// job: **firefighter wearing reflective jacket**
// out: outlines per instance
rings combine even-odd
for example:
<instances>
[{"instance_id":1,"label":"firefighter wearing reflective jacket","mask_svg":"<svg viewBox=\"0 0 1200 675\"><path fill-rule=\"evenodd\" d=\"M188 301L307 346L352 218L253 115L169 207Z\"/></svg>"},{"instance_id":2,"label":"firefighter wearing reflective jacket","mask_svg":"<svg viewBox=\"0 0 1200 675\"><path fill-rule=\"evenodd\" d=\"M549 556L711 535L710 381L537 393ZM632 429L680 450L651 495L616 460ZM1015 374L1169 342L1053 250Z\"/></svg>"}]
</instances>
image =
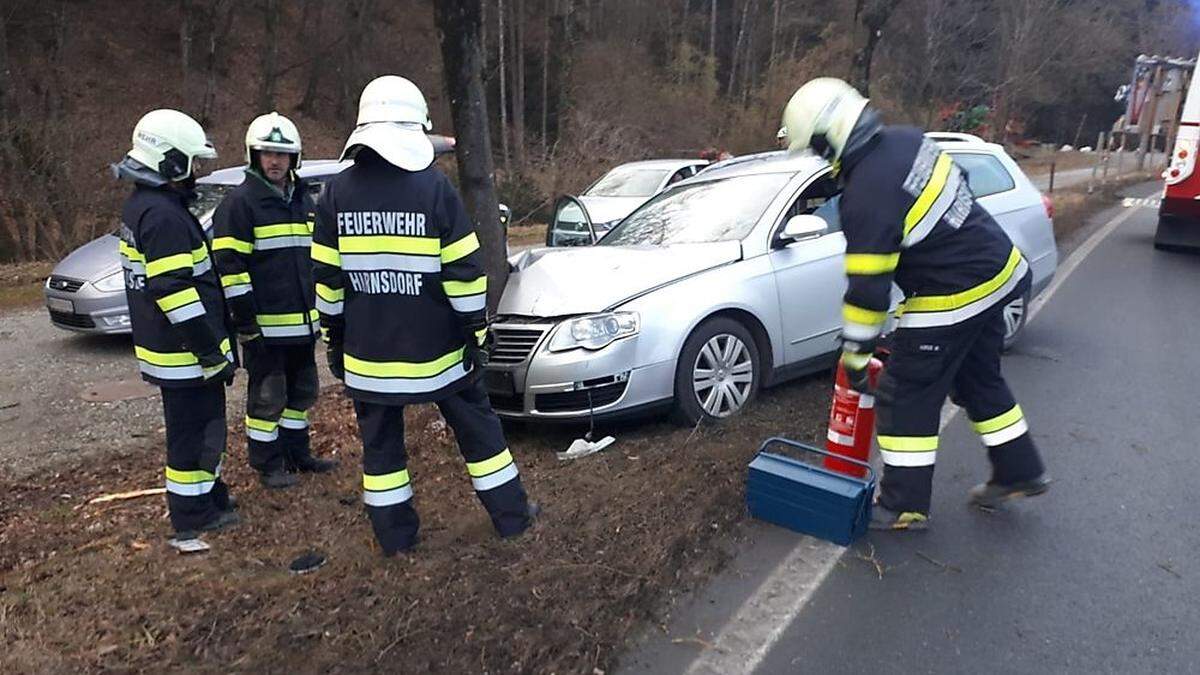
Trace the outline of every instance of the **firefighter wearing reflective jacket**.
<instances>
[{"instance_id":1,"label":"firefighter wearing reflective jacket","mask_svg":"<svg viewBox=\"0 0 1200 675\"><path fill-rule=\"evenodd\" d=\"M319 327L314 299L310 250L314 208L308 185L295 174L301 163L302 145L297 127L288 119L274 112L256 118L247 129L245 144L247 166L245 180L222 201L214 215L214 258L225 296L230 307L249 380L245 423L250 465L259 472L263 486L283 489L296 483L295 471L325 473L336 463L311 456L307 415L320 390L313 351Z\"/></svg>"},{"instance_id":2,"label":"firefighter wearing reflective jacket","mask_svg":"<svg viewBox=\"0 0 1200 675\"><path fill-rule=\"evenodd\" d=\"M191 539L197 532L220 529L239 522L227 489L220 476L226 438L225 387L234 377L235 363L223 298L202 227L186 207L193 200L197 160L217 157L200 124L182 112L163 109L145 114L134 128L131 151L113 167L114 175L135 185L123 208L118 247L124 273L136 357L143 379L161 388L165 422L167 453L165 475L170 521L179 539Z\"/></svg>"},{"instance_id":3,"label":"firefighter wearing reflective jacket","mask_svg":"<svg viewBox=\"0 0 1200 675\"><path fill-rule=\"evenodd\" d=\"M474 488L500 537L517 536L530 526L538 508L529 503L497 418L477 377L487 358L486 281L475 230L453 185L433 164L433 148L425 132L431 128L425 98L413 83L398 76L383 76L369 83L362 92L356 128L347 141L343 158L354 157L354 165L331 179L318 206L312 251L317 299L331 369L344 383L354 403L364 447L363 468L364 502L377 539L387 556L416 545L419 521L413 505L404 441L404 405L435 401L455 435Z\"/></svg>"},{"instance_id":4,"label":"firefighter wearing reflective jacket","mask_svg":"<svg viewBox=\"0 0 1200 675\"><path fill-rule=\"evenodd\" d=\"M790 152L812 149L830 161L844 186L839 209L847 248L842 363L855 390L870 390L866 367L887 318L893 280L904 294L889 359L876 393L878 442L885 467L872 525L876 529L923 529L927 527L941 408L948 394L964 408L987 450L992 467L992 479L970 490L970 503L989 510L1012 498L1039 494L1047 490L1042 461L1029 433L1023 413L999 372L1004 333L1003 306L1028 292L1031 278L1026 260L998 224L976 203L960 168L917 128L881 127L878 115L848 83L821 77L802 86L786 105L783 117Z\"/></svg>"}]
</instances>

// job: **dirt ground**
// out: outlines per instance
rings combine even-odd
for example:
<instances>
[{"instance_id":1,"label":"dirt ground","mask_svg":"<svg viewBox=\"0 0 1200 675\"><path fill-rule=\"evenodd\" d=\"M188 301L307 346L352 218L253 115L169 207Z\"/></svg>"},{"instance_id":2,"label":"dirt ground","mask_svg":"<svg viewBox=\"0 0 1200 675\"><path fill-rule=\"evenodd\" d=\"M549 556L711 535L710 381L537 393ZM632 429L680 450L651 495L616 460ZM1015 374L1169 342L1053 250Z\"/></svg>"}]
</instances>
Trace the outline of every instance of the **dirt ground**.
<instances>
[{"instance_id":1,"label":"dirt ground","mask_svg":"<svg viewBox=\"0 0 1200 675\"><path fill-rule=\"evenodd\" d=\"M332 477L307 477L292 491L268 492L258 487L246 463L240 424L233 425L226 475L246 520L238 529L208 537L215 550L197 557L179 557L164 544L168 529L162 496L89 506L92 496L161 485L161 455L151 450L120 454L110 462L81 464L26 479L0 478L0 634L7 647L0 655L0 672L225 670L311 672L401 669L410 672L494 672L585 673L609 670L631 630L654 621L673 596L697 584L722 564L745 513L742 491L745 468L761 440L776 433L812 442L822 438L828 402L827 374L767 390L748 414L726 425L686 430L655 422L608 429L619 441L599 455L562 463L553 455L581 431L569 428L513 430L509 438L528 490L546 509L534 532L513 543L496 540L471 488L451 438L433 407L409 410L410 469L423 522L423 540L414 555L388 560L380 556L361 508L359 483L360 447L349 401L329 390L313 414L315 449L342 461ZM312 575L290 576L286 564L311 547L328 553L329 563Z\"/></svg>"}]
</instances>

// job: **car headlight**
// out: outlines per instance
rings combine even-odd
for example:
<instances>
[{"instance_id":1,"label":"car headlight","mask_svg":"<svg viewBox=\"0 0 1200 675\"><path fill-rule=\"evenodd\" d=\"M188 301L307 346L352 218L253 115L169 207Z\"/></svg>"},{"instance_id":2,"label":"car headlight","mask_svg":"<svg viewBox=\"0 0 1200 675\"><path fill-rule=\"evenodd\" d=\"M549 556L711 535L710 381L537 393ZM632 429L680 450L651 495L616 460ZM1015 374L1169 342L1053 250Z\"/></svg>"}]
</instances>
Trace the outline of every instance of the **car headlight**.
<instances>
[{"instance_id":1,"label":"car headlight","mask_svg":"<svg viewBox=\"0 0 1200 675\"><path fill-rule=\"evenodd\" d=\"M636 335L640 329L640 316L635 312L615 312L584 316L568 320L559 325L548 344L549 350L553 352L565 351L578 348L593 350L602 349L617 339Z\"/></svg>"},{"instance_id":2,"label":"car headlight","mask_svg":"<svg viewBox=\"0 0 1200 675\"><path fill-rule=\"evenodd\" d=\"M115 292L125 290L124 270L120 270L91 283L99 290L105 292Z\"/></svg>"}]
</instances>

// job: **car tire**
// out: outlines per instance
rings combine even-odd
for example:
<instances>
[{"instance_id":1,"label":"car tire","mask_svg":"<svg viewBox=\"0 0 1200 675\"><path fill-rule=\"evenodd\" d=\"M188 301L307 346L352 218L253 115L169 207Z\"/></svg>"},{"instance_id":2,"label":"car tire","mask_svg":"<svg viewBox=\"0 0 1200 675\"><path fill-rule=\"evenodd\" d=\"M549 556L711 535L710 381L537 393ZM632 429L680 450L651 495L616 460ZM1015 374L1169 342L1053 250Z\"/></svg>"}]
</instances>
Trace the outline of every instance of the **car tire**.
<instances>
[{"instance_id":1,"label":"car tire","mask_svg":"<svg viewBox=\"0 0 1200 675\"><path fill-rule=\"evenodd\" d=\"M1004 351L1010 350L1019 339L1027 323L1030 306L1030 295L1027 291L1025 294L1013 300L1004 307L1002 311L1005 327L1003 346Z\"/></svg>"},{"instance_id":2,"label":"car tire","mask_svg":"<svg viewBox=\"0 0 1200 675\"><path fill-rule=\"evenodd\" d=\"M717 317L701 323L686 340L678 358L674 383L675 399L672 417L679 425L694 426L702 421L709 422L718 421L738 414L753 401L760 387L761 371L760 353L751 332L741 323L726 317Z\"/></svg>"}]
</instances>

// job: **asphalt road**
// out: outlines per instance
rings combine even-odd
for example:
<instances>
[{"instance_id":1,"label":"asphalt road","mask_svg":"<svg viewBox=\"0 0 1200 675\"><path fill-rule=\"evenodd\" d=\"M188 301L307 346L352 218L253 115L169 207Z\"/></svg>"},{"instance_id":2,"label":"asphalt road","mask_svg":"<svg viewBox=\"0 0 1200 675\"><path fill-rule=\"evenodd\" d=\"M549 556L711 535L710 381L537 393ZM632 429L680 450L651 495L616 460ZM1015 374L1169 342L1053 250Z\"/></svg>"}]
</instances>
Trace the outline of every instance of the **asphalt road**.
<instances>
[{"instance_id":1,"label":"asphalt road","mask_svg":"<svg viewBox=\"0 0 1200 675\"><path fill-rule=\"evenodd\" d=\"M1039 313L1003 366L1056 482L1050 493L991 516L966 508L965 490L989 474L985 453L962 413L951 420L942 435L930 532L909 534L872 533L829 566L828 576L802 564L825 554L812 540L767 526L752 527L745 550L718 581L672 613L666 630L623 660L624 672L903 673L1097 673L1200 672L1200 559L1200 535L1194 486L1200 466L1197 444L1196 366L1191 361L1191 341L1200 330L1200 256L1158 252L1151 247L1156 211L1134 202L1131 215L1094 248ZM755 605L797 607L773 624L727 636L729 625ZM782 602L761 591L781 574L794 588L818 587ZM765 625L778 618L759 612Z\"/></svg>"}]
</instances>

